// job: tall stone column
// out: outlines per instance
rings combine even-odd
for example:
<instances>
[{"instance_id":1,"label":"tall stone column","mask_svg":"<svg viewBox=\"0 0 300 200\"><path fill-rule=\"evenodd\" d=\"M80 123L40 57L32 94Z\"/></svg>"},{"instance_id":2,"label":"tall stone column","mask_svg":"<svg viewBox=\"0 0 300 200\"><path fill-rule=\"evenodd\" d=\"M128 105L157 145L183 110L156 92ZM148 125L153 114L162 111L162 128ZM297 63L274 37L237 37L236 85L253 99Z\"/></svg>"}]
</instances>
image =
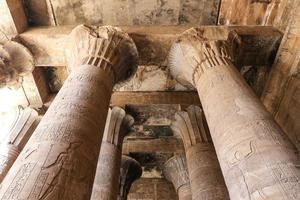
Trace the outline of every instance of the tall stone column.
<instances>
[{"instance_id":1,"label":"tall stone column","mask_svg":"<svg viewBox=\"0 0 300 200\"><path fill-rule=\"evenodd\" d=\"M288 199L295 200L300 198L300 179L299 158L294 147L259 100L252 91L235 67L231 53L236 48L235 44L238 44L239 38L236 34L230 33L227 41L208 41L203 38L197 29L191 29L182 34L179 39L175 42L171 55L172 69L171 69L173 76L183 83L187 83L197 88L213 141L227 186L229 191L231 200L253 200L268 199L277 200Z\"/></svg>"},{"instance_id":2,"label":"tall stone column","mask_svg":"<svg viewBox=\"0 0 300 200\"><path fill-rule=\"evenodd\" d=\"M13 123L12 127L8 134L8 139L4 143L0 145L0 184L4 178L22 150L32 134L40 120L40 118L38 118L38 113L34 110L30 108L27 108L22 111L18 111L20 112L16 119Z\"/></svg>"},{"instance_id":3,"label":"tall stone column","mask_svg":"<svg viewBox=\"0 0 300 200\"><path fill-rule=\"evenodd\" d=\"M119 191L118 200L127 200L127 197L131 186L134 181L141 177L142 173L142 169L139 163L134 159L128 156L123 155L122 157L121 164L120 172L119 187L120 188Z\"/></svg>"},{"instance_id":4,"label":"tall stone column","mask_svg":"<svg viewBox=\"0 0 300 200\"><path fill-rule=\"evenodd\" d=\"M186 159L184 155L176 155L171 158L164 164L163 173L166 179L172 183L178 195L178 199L181 200L192 200L192 196L191 192L190 181L188 172L186 164Z\"/></svg>"},{"instance_id":5,"label":"tall stone column","mask_svg":"<svg viewBox=\"0 0 300 200\"><path fill-rule=\"evenodd\" d=\"M55 199L59 200L70 199L89 199L91 195L96 168L106 119L113 86L114 84L124 80L130 76L136 67L137 53L136 47L127 34L116 28L110 27L91 27L80 25L71 32L69 39L70 49L66 52L69 60L69 66L75 66L65 83L46 113L24 149L19 156L4 180L0 192L0 199Z\"/></svg>"},{"instance_id":6,"label":"tall stone column","mask_svg":"<svg viewBox=\"0 0 300 200\"><path fill-rule=\"evenodd\" d=\"M122 145L124 137L130 130L130 127L134 124L134 119L130 115L126 115L125 111L121 108L117 107L113 107L112 110L109 110L103 137L97 168L92 193L91 200L116 200L118 196L119 188L119 183L120 169L122 153Z\"/></svg>"},{"instance_id":7,"label":"tall stone column","mask_svg":"<svg viewBox=\"0 0 300 200\"><path fill-rule=\"evenodd\" d=\"M208 132L205 128L202 116L202 110L197 106L190 106L187 108L187 112L184 111L180 111L175 114L175 120L172 124L172 129L176 134L181 135L185 149L187 164L190 180L192 196L192 200L224 200L229 199L228 192L224 180L213 145L211 141L211 138Z\"/></svg>"}]
</instances>

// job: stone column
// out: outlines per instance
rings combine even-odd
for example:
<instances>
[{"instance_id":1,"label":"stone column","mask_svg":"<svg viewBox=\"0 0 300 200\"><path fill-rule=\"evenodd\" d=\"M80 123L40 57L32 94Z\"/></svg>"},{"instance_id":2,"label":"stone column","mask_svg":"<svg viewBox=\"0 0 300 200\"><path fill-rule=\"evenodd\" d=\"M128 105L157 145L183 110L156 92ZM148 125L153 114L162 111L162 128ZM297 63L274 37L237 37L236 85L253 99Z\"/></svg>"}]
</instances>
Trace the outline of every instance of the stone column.
<instances>
[{"instance_id":1,"label":"stone column","mask_svg":"<svg viewBox=\"0 0 300 200\"><path fill-rule=\"evenodd\" d=\"M185 149L187 164L190 180L192 196L192 200L224 200L229 199L228 192L224 180L213 145L210 136L208 132L205 128L202 116L202 112L200 108L196 106L189 106L186 111L188 112L180 111L175 114L175 120L172 124L172 128L175 134L181 135Z\"/></svg>"},{"instance_id":2,"label":"stone column","mask_svg":"<svg viewBox=\"0 0 300 200\"><path fill-rule=\"evenodd\" d=\"M208 41L203 38L197 29L190 29L181 35L175 43L170 57L172 66L171 69L173 76L183 83L188 83L197 88L214 144L230 196L230 200L252 200L269 199L276 200L289 199L293 200L300 199L300 179L299 158L294 147L256 96L235 67L231 53L233 50L237 49L235 45L240 41L238 36L234 33L230 33L227 41Z\"/></svg>"},{"instance_id":3,"label":"stone column","mask_svg":"<svg viewBox=\"0 0 300 200\"><path fill-rule=\"evenodd\" d=\"M103 138L96 172L91 200L116 200L118 196L119 188L119 180L120 170L122 151L122 145L124 137L130 130L130 127L134 124L134 119L130 115L126 115L125 111L121 108L117 107L113 107L109 112L107 119Z\"/></svg>"},{"instance_id":4,"label":"stone column","mask_svg":"<svg viewBox=\"0 0 300 200\"><path fill-rule=\"evenodd\" d=\"M73 30L69 37L70 48L67 53L70 66L76 66L67 79L35 131L4 180L0 192L0 199L61 199L89 199L91 195L96 168L106 119L113 86L116 83L126 79L136 67L137 53L136 47L128 35L116 28L110 27L91 27L80 25Z\"/></svg>"},{"instance_id":5,"label":"stone column","mask_svg":"<svg viewBox=\"0 0 300 200\"><path fill-rule=\"evenodd\" d=\"M142 173L142 169L139 163L134 159L128 156L123 155L122 157L121 164L120 174L119 185L119 191L118 200L127 200L127 197L131 186L134 181L141 177Z\"/></svg>"},{"instance_id":6,"label":"stone column","mask_svg":"<svg viewBox=\"0 0 300 200\"><path fill-rule=\"evenodd\" d=\"M176 155L171 158L164 164L163 173L166 179L172 183L178 195L178 199L181 200L192 200L192 196L191 192L190 181L188 172L186 164L186 159L184 155Z\"/></svg>"},{"instance_id":7,"label":"stone column","mask_svg":"<svg viewBox=\"0 0 300 200\"><path fill-rule=\"evenodd\" d=\"M38 113L34 110L30 108L27 108L22 111L18 111L20 112L16 119L13 123L12 127L8 134L8 140L1 144L0 149L0 184L4 178L22 150L32 134L40 120L40 118L38 118Z\"/></svg>"}]
</instances>

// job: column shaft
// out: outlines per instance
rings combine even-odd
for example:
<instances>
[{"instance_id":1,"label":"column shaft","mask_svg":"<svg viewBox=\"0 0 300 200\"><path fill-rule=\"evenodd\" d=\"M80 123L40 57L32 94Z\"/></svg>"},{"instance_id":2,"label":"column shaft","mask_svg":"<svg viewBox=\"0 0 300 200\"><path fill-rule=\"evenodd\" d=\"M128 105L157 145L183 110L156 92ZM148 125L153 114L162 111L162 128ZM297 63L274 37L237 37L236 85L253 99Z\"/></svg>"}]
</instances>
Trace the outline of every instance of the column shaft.
<instances>
[{"instance_id":1,"label":"column shaft","mask_svg":"<svg viewBox=\"0 0 300 200\"><path fill-rule=\"evenodd\" d=\"M187 149L186 148L186 153L187 163L189 174L193 199L194 200L222 200L229 199L228 194L222 174L215 151L212 144L206 143L208 144L202 144L200 143Z\"/></svg>"},{"instance_id":2,"label":"column shaft","mask_svg":"<svg viewBox=\"0 0 300 200\"><path fill-rule=\"evenodd\" d=\"M121 163L121 151L114 145L110 143L106 142L102 142L102 144L99 158L96 173L91 200L95 200L99 199L104 200L116 200L118 196L119 188L120 165Z\"/></svg>"},{"instance_id":3,"label":"column shaft","mask_svg":"<svg viewBox=\"0 0 300 200\"><path fill-rule=\"evenodd\" d=\"M228 189L232 200L254 200L267 199L278 200L287 199L296 200L300 199L300 179L299 158L294 147L259 100L252 91L234 65L232 54L242 42L238 35L234 32L230 32L226 41L207 40L198 29L190 29L181 35L179 40L175 43L173 50L173 74L177 79L196 87L201 101L217 154Z\"/></svg>"},{"instance_id":4,"label":"column shaft","mask_svg":"<svg viewBox=\"0 0 300 200\"><path fill-rule=\"evenodd\" d=\"M0 193L0 199L70 199L89 199L91 192L98 156L100 146L113 84L113 79L112 74L100 68L88 65L80 67L71 73L60 91L43 118L27 144L4 180L2 186Z\"/></svg>"},{"instance_id":5,"label":"column shaft","mask_svg":"<svg viewBox=\"0 0 300 200\"><path fill-rule=\"evenodd\" d=\"M175 155L166 162L163 167L163 174L166 179L172 183L178 195L178 199L181 200L192 200L192 196L190 182L189 175L187 167L186 158L184 155Z\"/></svg>"},{"instance_id":6,"label":"column shaft","mask_svg":"<svg viewBox=\"0 0 300 200\"><path fill-rule=\"evenodd\" d=\"M179 188L177 192L178 194L178 199L181 200L191 200L192 198L192 196L190 184L186 185L184 185Z\"/></svg>"},{"instance_id":7,"label":"column shaft","mask_svg":"<svg viewBox=\"0 0 300 200\"><path fill-rule=\"evenodd\" d=\"M259 100L252 91L232 64L220 64L206 69L196 83L197 88L203 107L222 169L230 195L232 200L270 199L274 200L291 199L295 200L300 198L300 173L297 167L298 160L295 149L286 136L281 130Z\"/></svg>"},{"instance_id":8,"label":"column shaft","mask_svg":"<svg viewBox=\"0 0 300 200\"><path fill-rule=\"evenodd\" d=\"M100 199L105 200L116 200L118 196L119 190L119 182L121 161L122 151L122 145L124 136L129 132L130 128L134 121L134 120L130 115L126 115L125 111L119 107L115 107L110 110L108 115L105 129L103 139L96 172L91 200L96 200Z\"/></svg>"},{"instance_id":9,"label":"column shaft","mask_svg":"<svg viewBox=\"0 0 300 200\"><path fill-rule=\"evenodd\" d=\"M4 144L0 146L1 150L0 151L0 184L4 178L17 158L20 152L17 146L9 144Z\"/></svg>"},{"instance_id":10,"label":"column shaft","mask_svg":"<svg viewBox=\"0 0 300 200\"><path fill-rule=\"evenodd\" d=\"M172 124L172 128L176 134L182 135L181 136L184 144L185 150L190 183L191 187L192 197L193 200L224 200L229 199L228 193L222 174L215 151L212 144L210 135L206 129L204 125L203 113L199 106L190 106L187 108L187 112L183 111L177 112L175 116L175 120Z\"/></svg>"}]
</instances>

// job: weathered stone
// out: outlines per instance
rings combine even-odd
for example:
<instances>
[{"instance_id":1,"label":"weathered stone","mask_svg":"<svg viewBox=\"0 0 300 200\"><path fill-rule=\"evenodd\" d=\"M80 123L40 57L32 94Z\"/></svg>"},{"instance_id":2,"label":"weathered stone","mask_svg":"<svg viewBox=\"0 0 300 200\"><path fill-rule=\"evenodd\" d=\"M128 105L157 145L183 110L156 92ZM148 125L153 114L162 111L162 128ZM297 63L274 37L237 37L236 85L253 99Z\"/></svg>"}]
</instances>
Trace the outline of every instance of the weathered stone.
<instances>
[{"instance_id":1,"label":"weathered stone","mask_svg":"<svg viewBox=\"0 0 300 200\"><path fill-rule=\"evenodd\" d=\"M91 199L92 200L102 199L103 200L116 200L118 195L119 189L119 180L121 160L122 150L122 145L124 136L129 132L130 128L134 122L134 119L130 115L126 115L125 111L118 107L114 107L109 111L104 132L100 153L98 160L97 168L95 177Z\"/></svg>"},{"instance_id":2,"label":"weathered stone","mask_svg":"<svg viewBox=\"0 0 300 200\"><path fill-rule=\"evenodd\" d=\"M133 183L129 193L128 196L128 200L177 200L178 198L174 189L174 188L171 183L162 178L140 178Z\"/></svg>"},{"instance_id":3,"label":"weathered stone","mask_svg":"<svg viewBox=\"0 0 300 200\"><path fill-rule=\"evenodd\" d=\"M13 122L11 128L5 141L2 141L0 145L0 183L2 182L9 170L28 141L39 122L40 118L38 117L38 113L34 110L29 108L25 108L27 109L20 111L19 109L17 118Z\"/></svg>"},{"instance_id":4,"label":"weathered stone","mask_svg":"<svg viewBox=\"0 0 300 200\"><path fill-rule=\"evenodd\" d=\"M34 68L34 64L33 57L30 51L24 46L23 45L13 41L8 40L4 44L0 44L0 88L5 86L17 88L21 86L22 81L22 77L32 72Z\"/></svg>"},{"instance_id":5,"label":"weathered stone","mask_svg":"<svg viewBox=\"0 0 300 200\"><path fill-rule=\"evenodd\" d=\"M288 0L278 0L274 1L270 0L246 0L242 1L236 0L222 0L220 9L219 24L224 25L269 25L276 24L282 20L286 17L286 8L289 2Z\"/></svg>"},{"instance_id":6,"label":"weathered stone","mask_svg":"<svg viewBox=\"0 0 300 200\"><path fill-rule=\"evenodd\" d=\"M259 100L253 93L234 66L231 54L231 50L236 48L237 35L233 34L227 41L206 41L194 34L196 30L190 30L183 34L175 44L172 57L177 59L173 61L174 76L176 77L180 74L185 75L180 77L182 80L196 87L200 98L218 157L227 186L232 200L251 199L257 199L261 197L268 199L299 199L300 195L300 172L298 166L299 162L299 158L294 147Z\"/></svg>"},{"instance_id":7,"label":"weathered stone","mask_svg":"<svg viewBox=\"0 0 300 200\"><path fill-rule=\"evenodd\" d=\"M114 84L128 77L128 71L134 71L137 66L131 66L133 60L136 60L136 48L129 50L128 45L134 47L134 44L129 44L131 41L125 33L121 33L119 29L109 28L105 27L92 29L86 29L86 27L80 26L73 30L70 36L70 46L74 47L72 53L68 54L70 63L78 64L74 68L60 91L51 105L27 144L10 170L2 184L0 191L0 198L5 199L41 199L45 198L52 199L89 199L91 194L100 148L112 90ZM124 46L118 46L126 41L125 47L128 51L124 51ZM80 41L80 48L75 48L78 41ZM102 44L105 44L105 48L101 50ZM113 56L109 54L104 53L113 53ZM85 53L91 50L89 54Z\"/></svg>"},{"instance_id":8,"label":"weathered stone","mask_svg":"<svg viewBox=\"0 0 300 200\"><path fill-rule=\"evenodd\" d=\"M300 0L294 0L292 5L287 15L289 15L290 20L285 32L283 39L278 51L275 61L271 70L269 79L266 85L261 99L269 112L271 112L275 119L298 149L300 151L300 133L298 128L300 123L299 112L300 107L299 100L299 89L300 57L300 15L299 11L300 7Z\"/></svg>"},{"instance_id":9,"label":"weathered stone","mask_svg":"<svg viewBox=\"0 0 300 200\"><path fill-rule=\"evenodd\" d=\"M53 0L49 1L43 0L28 0L30 1L25 1L28 12L30 22L33 24L43 26L52 24L53 25L74 25L84 23L99 25L136 25L134 26L144 25L212 25L216 24L218 8L220 0L201 0L197 1L177 0L168 1L146 0L132 1L134 0L116 0L112 1L108 0L101 0L97 1L87 0L83 1L75 0L71 1L61 0ZM54 16L54 21L51 17Z\"/></svg>"},{"instance_id":10,"label":"weathered stone","mask_svg":"<svg viewBox=\"0 0 300 200\"><path fill-rule=\"evenodd\" d=\"M186 159L184 155L179 155L173 157L167 161L164 165L163 173L165 177L168 181L172 182L175 189L177 193L179 198L177 199L182 200L191 200L192 198L191 190L190 185L190 181L188 172L186 164Z\"/></svg>"},{"instance_id":11,"label":"weathered stone","mask_svg":"<svg viewBox=\"0 0 300 200\"><path fill-rule=\"evenodd\" d=\"M142 169L140 165L137 161L132 158L128 156L123 156L125 155L122 156L120 173L119 186L119 191L118 200L127 200L127 196L129 192L131 186L134 181L139 178L142 174Z\"/></svg>"},{"instance_id":12,"label":"weathered stone","mask_svg":"<svg viewBox=\"0 0 300 200\"><path fill-rule=\"evenodd\" d=\"M8 40L13 38L20 33L22 33L27 27L28 26L27 21L24 10L22 0L2 0L0 6L0 12L1 16L0 27L0 42L4 42Z\"/></svg>"},{"instance_id":13,"label":"weathered stone","mask_svg":"<svg viewBox=\"0 0 300 200\"><path fill-rule=\"evenodd\" d=\"M175 116L175 120L172 125L174 132L181 136L184 144L188 170L190 180L192 196L193 200L199 200L203 199L212 200L222 200L229 199L228 193L222 174L215 151L209 134L207 129L205 128L202 110L196 106L191 106L187 108L187 112L183 111L177 112Z\"/></svg>"}]
</instances>

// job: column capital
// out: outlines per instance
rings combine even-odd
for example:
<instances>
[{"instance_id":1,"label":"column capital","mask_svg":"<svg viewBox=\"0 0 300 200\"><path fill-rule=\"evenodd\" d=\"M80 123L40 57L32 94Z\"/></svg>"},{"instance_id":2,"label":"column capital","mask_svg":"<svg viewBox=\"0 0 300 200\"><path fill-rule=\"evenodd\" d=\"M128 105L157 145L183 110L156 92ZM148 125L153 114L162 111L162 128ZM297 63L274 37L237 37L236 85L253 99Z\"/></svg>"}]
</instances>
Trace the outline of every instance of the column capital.
<instances>
[{"instance_id":1,"label":"column capital","mask_svg":"<svg viewBox=\"0 0 300 200\"><path fill-rule=\"evenodd\" d=\"M33 71L34 67L34 61L33 57L31 53L26 47L19 43L14 41L9 40L0 45L0 88L5 86L10 87L18 88L21 84L22 82L22 78L25 74L30 73Z\"/></svg>"},{"instance_id":2,"label":"column capital","mask_svg":"<svg viewBox=\"0 0 300 200\"><path fill-rule=\"evenodd\" d=\"M114 107L111 109L109 109L107 120L102 141L105 142L113 144L116 146L120 147L125 136L130 130L130 127L133 125L134 121L133 117L125 113L125 112L122 108L118 107Z\"/></svg>"},{"instance_id":3,"label":"column capital","mask_svg":"<svg viewBox=\"0 0 300 200\"><path fill-rule=\"evenodd\" d=\"M120 177L120 182L119 180L120 187L118 200L126 200L127 198L128 193L133 182L142 176L142 169L139 163L134 159L128 156L123 155L122 158L121 162Z\"/></svg>"},{"instance_id":4,"label":"column capital","mask_svg":"<svg viewBox=\"0 0 300 200\"><path fill-rule=\"evenodd\" d=\"M187 168L186 159L184 155L175 155L167 161L166 162L163 167L163 173L166 179L172 183L174 187L178 194L178 192L179 188L185 185L189 185L190 183L189 176Z\"/></svg>"},{"instance_id":5,"label":"column capital","mask_svg":"<svg viewBox=\"0 0 300 200\"><path fill-rule=\"evenodd\" d=\"M199 143L211 143L211 138L209 134L205 128L203 121L203 112L201 108L197 106L192 105L187 108L187 111L178 111L175 115L175 119L172 123L171 127L175 134L180 135L183 141L184 145L186 149L195 145Z\"/></svg>"},{"instance_id":6,"label":"column capital","mask_svg":"<svg viewBox=\"0 0 300 200\"><path fill-rule=\"evenodd\" d=\"M209 40L203 36L202 31L196 28L191 28L181 34L173 44L169 54L169 63L172 76L179 82L183 85L187 87L191 88L195 87L195 84L200 77L204 72L210 68L221 65L225 65L232 64L233 60L232 51L236 45L240 43L240 39L236 32L233 31L229 32L227 39L223 40Z\"/></svg>"},{"instance_id":7,"label":"column capital","mask_svg":"<svg viewBox=\"0 0 300 200\"><path fill-rule=\"evenodd\" d=\"M81 65L91 65L102 69L108 71L112 73L114 78L114 83L118 83L126 80L134 74L137 68L138 53L135 44L128 34L124 32L120 29L115 27L109 26L95 26L79 25L73 29L69 36L68 40L68 44L66 50L66 56L68 64L68 69L71 70Z\"/></svg>"}]
</instances>

